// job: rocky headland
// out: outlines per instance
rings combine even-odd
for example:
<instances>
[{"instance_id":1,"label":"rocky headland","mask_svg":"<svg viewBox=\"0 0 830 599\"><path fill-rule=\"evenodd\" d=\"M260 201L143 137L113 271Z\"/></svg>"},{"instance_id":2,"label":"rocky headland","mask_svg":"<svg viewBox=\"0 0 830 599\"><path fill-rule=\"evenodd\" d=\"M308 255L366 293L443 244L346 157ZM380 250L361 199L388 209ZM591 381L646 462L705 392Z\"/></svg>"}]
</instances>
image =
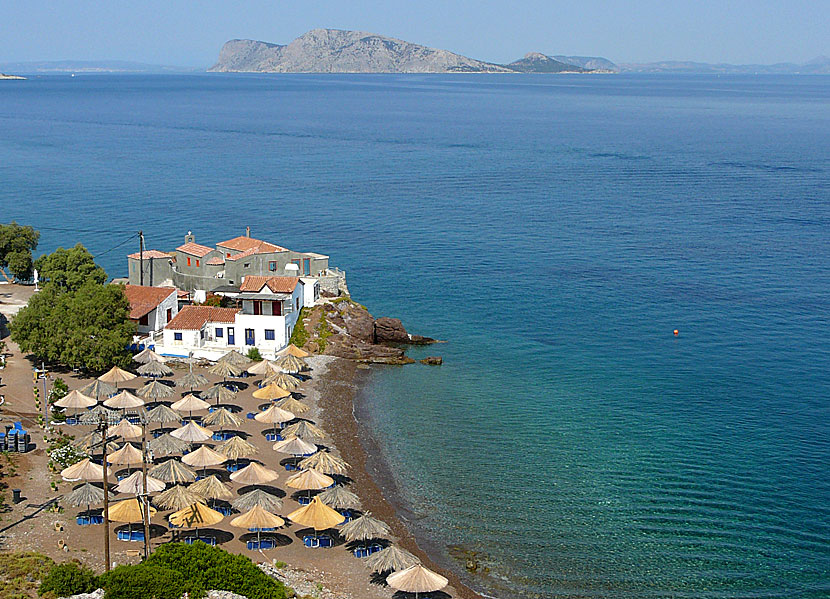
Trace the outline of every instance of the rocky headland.
<instances>
[{"instance_id":1,"label":"rocky headland","mask_svg":"<svg viewBox=\"0 0 830 599\"><path fill-rule=\"evenodd\" d=\"M25 80L26 78L21 76L13 75L9 75L2 73L0 73L0 80Z\"/></svg>"}]
</instances>

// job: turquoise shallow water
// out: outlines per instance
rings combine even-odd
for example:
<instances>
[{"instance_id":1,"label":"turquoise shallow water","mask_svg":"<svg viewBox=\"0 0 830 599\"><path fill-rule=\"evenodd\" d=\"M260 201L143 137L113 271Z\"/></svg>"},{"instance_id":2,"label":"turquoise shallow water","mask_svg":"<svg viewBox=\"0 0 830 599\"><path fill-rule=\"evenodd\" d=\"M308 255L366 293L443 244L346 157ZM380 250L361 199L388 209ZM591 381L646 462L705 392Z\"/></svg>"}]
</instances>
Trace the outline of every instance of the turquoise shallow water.
<instances>
[{"instance_id":1,"label":"turquoise shallow water","mask_svg":"<svg viewBox=\"0 0 830 599\"><path fill-rule=\"evenodd\" d=\"M450 341L412 354L441 353L445 365L380 369L361 399L418 532L450 563L446 546L458 544L485 552L492 573L471 578L471 584L500 597L824 597L830 595L830 439L828 321L830 278L830 79L825 77L493 76L211 76L125 77L39 78L0 86L0 202L4 221L13 218L43 227L43 250L78 239L90 247L112 275L124 274L127 232L143 228L151 247L169 248L191 228L202 242L235 235L250 223L254 234L290 247L323 251L348 272L351 292L377 314L400 315L411 330Z\"/></svg>"}]
</instances>

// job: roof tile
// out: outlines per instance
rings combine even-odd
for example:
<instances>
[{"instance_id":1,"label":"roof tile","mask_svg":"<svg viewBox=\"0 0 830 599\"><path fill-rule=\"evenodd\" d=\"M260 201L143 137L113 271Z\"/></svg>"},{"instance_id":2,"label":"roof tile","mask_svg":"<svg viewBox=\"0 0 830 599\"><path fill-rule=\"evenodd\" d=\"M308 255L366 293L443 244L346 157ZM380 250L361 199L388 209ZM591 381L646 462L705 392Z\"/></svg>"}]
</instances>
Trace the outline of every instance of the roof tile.
<instances>
[{"instance_id":1,"label":"roof tile","mask_svg":"<svg viewBox=\"0 0 830 599\"><path fill-rule=\"evenodd\" d=\"M299 281L299 277L268 276L250 275L244 278L240 288L241 292L260 292L264 286L268 286L272 293L293 293Z\"/></svg>"},{"instance_id":2,"label":"roof tile","mask_svg":"<svg viewBox=\"0 0 830 599\"><path fill-rule=\"evenodd\" d=\"M143 255L144 259L171 258L170 254L165 253L157 250L144 250ZM126 256L129 258L138 260L141 259L141 252L137 252Z\"/></svg>"},{"instance_id":3,"label":"roof tile","mask_svg":"<svg viewBox=\"0 0 830 599\"><path fill-rule=\"evenodd\" d=\"M192 242L188 242L183 245L176 248L176 250L184 253L192 255L198 257L202 257L209 253L213 251L213 248L205 246Z\"/></svg>"},{"instance_id":4,"label":"roof tile","mask_svg":"<svg viewBox=\"0 0 830 599\"><path fill-rule=\"evenodd\" d=\"M184 306L172 320L166 325L165 329L182 330L200 330L207 322L230 323L235 322L235 317L239 310L235 308L222 308L210 306Z\"/></svg>"},{"instance_id":5,"label":"roof tile","mask_svg":"<svg viewBox=\"0 0 830 599\"><path fill-rule=\"evenodd\" d=\"M288 251L287 249L268 242L245 236L240 236L229 240L218 243L217 246L233 250L240 252L244 252L248 250L254 250L254 253L268 253Z\"/></svg>"},{"instance_id":6,"label":"roof tile","mask_svg":"<svg viewBox=\"0 0 830 599\"><path fill-rule=\"evenodd\" d=\"M156 287L133 285L124 285L124 292L130 304L130 319L138 319L149 313L159 305L172 294L178 291L172 287Z\"/></svg>"}]
</instances>

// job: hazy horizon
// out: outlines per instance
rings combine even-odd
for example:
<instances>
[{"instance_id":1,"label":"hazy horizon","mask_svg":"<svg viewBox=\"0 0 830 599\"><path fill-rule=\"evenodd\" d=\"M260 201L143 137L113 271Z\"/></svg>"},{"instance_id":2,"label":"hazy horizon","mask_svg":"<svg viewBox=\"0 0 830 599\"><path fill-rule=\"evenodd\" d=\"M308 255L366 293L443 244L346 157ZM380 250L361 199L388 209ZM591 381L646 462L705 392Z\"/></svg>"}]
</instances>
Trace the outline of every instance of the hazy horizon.
<instances>
[{"instance_id":1,"label":"hazy horizon","mask_svg":"<svg viewBox=\"0 0 830 599\"><path fill-rule=\"evenodd\" d=\"M530 52L604 57L616 63L671 61L743 64L803 63L829 53L824 10L816 3L796 0L785 5L769 0L724 3L703 1L687 7L686 3L645 0L632 7L619 0L590 0L577 5L532 0L512 5L502 2L462 2L449 6L436 0L426 0L416 6L397 0L382 2L359 0L347 6L329 1L299 6L279 6L260 0L245 2L232 6L212 0L196 8L188 3L150 0L138 5L116 0L104 6L88 1L13 0L4 13L7 30L0 42L0 63L55 61L124 61L197 68L213 65L223 44L230 39L241 38L284 44L311 29L324 28L360 30L393 37L496 63L508 63Z\"/></svg>"}]
</instances>

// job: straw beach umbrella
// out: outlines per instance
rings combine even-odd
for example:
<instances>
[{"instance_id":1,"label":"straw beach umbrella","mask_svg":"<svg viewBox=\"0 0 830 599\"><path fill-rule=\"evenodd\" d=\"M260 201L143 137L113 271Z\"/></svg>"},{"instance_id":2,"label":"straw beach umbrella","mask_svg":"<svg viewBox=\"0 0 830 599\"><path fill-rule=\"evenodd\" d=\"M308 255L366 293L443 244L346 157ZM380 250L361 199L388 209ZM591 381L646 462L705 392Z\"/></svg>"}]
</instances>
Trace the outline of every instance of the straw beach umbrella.
<instances>
[{"instance_id":1,"label":"straw beach umbrella","mask_svg":"<svg viewBox=\"0 0 830 599\"><path fill-rule=\"evenodd\" d=\"M92 504L98 504L102 502L104 494L103 489L88 482L86 482L62 498L63 503L75 507L86 505L88 513Z\"/></svg>"},{"instance_id":2,"label":"straw beach umbrella","mask_svg":"<svg viewBox=\"0 0 830 599\"><path fill-rule=\"evenodd\" d=\"M96 400L76 390L74 390L53 404L56 406L67 409L83 410L97 404Z\"/></svg>"},{"instance_id":3,"label":"straw beach umbrella","mask_svg":"<svg viewBox=\"0 0 830 599\"><path fill-rule=\"evenodd\" d=\"M143 515L141 506L136 498L134 498L120 501L110 506L108 512L109 519L117 522L134 523L143 521ZM156 512L155 508L150 507L149 515L152 517Z\"/></svg>"},{"instance_id":4,"label":"straw beach umbrella","mask_svg":"<svg viewBox=\"0 0 830 599\"><path fill-rule=\"evenodd\" d=\"M203 500L201 496L187 488L181 485L175 485L158 495L152 499L153 504L164 510L180 510Z\"/></svg>"},{"instance_id":5,"label":"straw beach umbrella","mask_svg":"<svg viewBox=\"0 0 830 599\"><path fill-rule=\"evenodd\" d=\"M310 366L304 361L306 360L293 355L289 354L279 358L276 363L282 371L290 373L298 373L311 370Z\"/></svg>"},{"instance_id":6,"label":"straw beach umbrella","mask_svg":"<svg viewBox=\"0 0 830 599\"><path fill-rule=\"evenodd\" d=\"M126 410L139 408L144 406L144 400L126 390L123 390L112 397L104 401L103 405L109 408Z\"/></svg>"},{"instance_id":7,"label":"straw beach umbrella","mask_svg":"<svg viewBox=\"0 0 830 599\"><path fill-rule=\"evenodd\" d=\"M247 373L254 375L264 375L273 373L278 372L278 368L273 362L264 359L247 368Z\"/></svg>"},{"instance_id":8,"label":"straw beach umbrella","mask_svg":"<svg viewBox=\"0 0 830 599\"><path fill-rule=\"evenodd\" d=\"M237 461L241 458L249 457L259 452L256 446L239 436L234 436L216 446L216 450L224 455L229 459Z\"/></svg>"},{"instance_id":9,"label":"straw beach umbrella","mask_svg":"<svg viewBox=\"0 0 830 599\"><path fill-rule=\"evenodd\" d=\"M98 405L89 410L81 415L79 419L79 423L86 425L99 425L102 416L109 426L118 422L121 418L121 413L116 410L110 409L102 405Z\"/></svg>"},{"instance_id":10,"label":"straw beach umbrella","mask_svg":"<svg viewBox=\"0 0 830 599\"><path fill-rule=\"evenodd\" d=\"M149 423L168 424L181 422L181 416L175 411L169 407L163 404L157 406L145 414L145 421Z\"/></svg>"},{"instance_id":11,"label":"straw beach umbrella","mask_svg":"<svg viewBox=\"0 0 830 599\"><path fill-rule=\"evenodd\" d=\"M174 437L167 433L149 441L148 448L155 455L161 457L182 453L191 445L186 441Z\"/></svg>"},{"instance_id":12,"label":"straw beach umbrella","mask_svg":"<svg viewBox=\"0 0 830 599\"><path fill-rule=\"evenodd\" d=\"M98 377L99 381L112 384L117 387L118 383L126 382L135 379L136 375L131 373L116 366L113 366L108 372Z\"/></svg>"},{"instance_id":13,"label":"straw beach umbrella","mask_svg":"<svg viewBox=\"0 0 830 599\"><path fill-rule=\"evenodd\" d=\"M371 539L375 539L383 537L390 533L390 527L385 523L372 517L367 513L343 525L341 532L342 536L349 542L359 541L364 542Z\"/></svg>"},{"instance_id":14,"label":"straw beach umbrella","mask_svg":"<svg viewBox=\"0 0 830 599\"><path fill-rule=\"evenodd\" d=\"M177 387L187 388L192 392L194 388L200 387L209 383L209 380L203 375L193 372L191 367L191 371L186 375L180 379L176 380L175 383Z\"/></svg>"},{"instance_id":15,"label":"straw beach umbrella","mask_svg":"<svg viewBox=\"0 0 830 599\"><path fill-rule=\"evenodd\" d=\"M241 425L242 421L230 411L225 408L221 408L215 410L202 419L202 423L207 426L218 426L221 433L226 428L236 429Z\"/></svg>"},{"instance_id":16,"label":"straw beach umbrella","mask_svg":"<svg viewBox=\"0 0 830 599\"><path fill-rule=\"evenodd\" d=\"M143 463L143 457L142 452L130 443L126 443L122 448L108 455L107 458L108 463L118 465L127 465L129 473L131 464L139 464Z\"/></svg>"},{"instance_id":17,"label":"straw beach umbrella","mask_svg":"<svg viewBox=\"0 0 830 599\"><path fill-rule=\"evenodd\" d=\"M227 457L203 445L196 450L187 454L182 458L182 462L195 468L202 467L204 475L208 466L213 466L221 464L227 461Z\"/></svg>"},{"instance_id":18,"label":"straw beach umbrella","mask_svg":"<svg viewBox=\"0 0 830 599\"><path fill-rule=\"evenodd\" d=\"M400 548L395 545L391 545L371 555L367 558L365 563L373 571L379 573L385 573L403 570L420 563L419 559L409 552Z\"/></svg>"},{"instance_id":19,"label":"straw beach umbrella","mask_svg":"<svg viewBox=\"0 0 830 599\"><path fill-rule=\"evenodd\" d=\"M288 478L285 484L290 487L299 490L304 490L308 491L307 497L310 497L310 491L323 489L334 485L334 480L330 477L315 470L302 470Z\"/></svg>"},{"instance_id":20,"label":"straw beach umbrella","mask_svg":"<svg viewBox=\"0 0 830 599\"><path fill-rule=\"evenodd\" d=\"M103 481L103 466L94 463L89 458L85 458L77 463L62 470L60 474L63 479L67 481L77 481L81 480L88 481ZM111 475L111 471L108 467L107 475Z\"/></svg>"},{"instance_id":21,"label":"straw beach umbrella","mask_svg":"<svg viewBox=\"0 0 830 599\"><path fill-rule=\"evenodd\" d=\"M281 408L294 413L295 414L302 414L310 410L310 406L303 402L295 399L292 397L286 397L286 398L276 402L275 405Z\"/></svg>"},{"instance_id":22,"label":"straw beach umbrella","mask_svg":"<svg viewBox=\"0 0 830 599\"><path fill-rule=\"evenodd\" d=\"M95 398L99 400L111 396L117 392L117 387L113 384L101 381L99 378L80 388L80 392L88 396Z\"/></svg>"},{"instance_id":23,"label":"straw beach umbrella","mask_svg":"<svg viewBox=\"0 0 830 599\"><path fill-rule=\"evenodd\" d=\"M102 435L98 430L94 430L70 442L71 445L77 449L91 454L94 449L99 449L102 441ZM111 440L107 445L108 451L114 451L119 448L118 444Z\"/></svg>"},{"instance_id":24,"label":"straw beach umbrella","mask_svg":"<svg viewBox=\"0 0 830 599\"><path fill-rule=\"evenodd\" d=\"M115 490L121 493L127 493L137 495L144 494L143 477L143 473L139 470L122 480L116 485ZM149 475L147 477L147 493L155 493L164 490L166 486L164 482Z\"/></svg>"},{"instance_id":25,"label":"straw beach umbrella","mask_svg":"<svg viewBox=\"0 0 830 599\"><path fill-rule=\"evenodd\" d=\"M263 380L263 384L266 385L274 383L288 391L296 391L300 386L300 381L295 377L289 374L279 371L269 375Z\"/></svg>"},{"instance_id":26,"label":"straw beach umbrella","mask_svg":"<svg viewBox=\"0 0 830 599\"><path fill-rule=\"evenodd\" d=\"M282 507L282 500L276 496L261 489L255 489L242 495L232 503L232 507L240 512L244 512L250 510L255 506L259 506L270 512L275 512Z\"/></svg>"},{"instance_id":27,"label":"straw beach umbrella","mask_svg":"<svg viewBox=\"0 0 830 599\"><path fill-rule=\"evenodd\" d=\"M333 474L343 475L347 474L349 464L342 459L326 451L321 450L302 460L298 464L299 467L305 469L313 469L330 475Z\"/></svg>"},{"instance_id":28,"label":"straw beach umbrella","mask_svg":"<svg viewBox=\"0 0 830 599\"><path fill-rule=\"evenodd\" d=\"M221 362L225 362L233 364L239 366L247 367L248 364L250 364L251 360L237 351L235 350L231 350L224 355L217 361Z\"/></svg>"},{"instance_id":29,"label":"straw beach umbrella","mask_svg":"<svg viewBox=\"0 0 830 599\"><path fill-rule=\"evenodd\" d=\"M169 376L173 374L172 369L162 362L152 360L138 367L137 371L144 376L158 377Z\"/></svg>"},{"instance_id":30,"label":"straw beach umbrella","mask_svg":"<svg viewBox=\"0 0 830 599\"><path fill-rule=\"evenodd\" d=\"M145 364L151 361L166 362L166 358L158 354L149 348L146 348L140 352L133 357L133 361L141 364Z\"/></svg>"},{"instance_id":31,"label":"straw beach umbrella","mask_svg":"<svg viewBox=\"0 0 830 599\"><path fill-rule=\"evenodd\" d=\"M192 418L192 412L197 411L207 410L210 408L210 404L192 394L188 394L183 398L173 403L170 407L179 412L187 412Z\"/></svg>"},{"instance_id":32,"label":"straw beach umbrella","mask_svg":"<svg viewBox=\"0 0 830 599\"><path fill-rule=\"evenodd\" d=\"M142 428L129 422L127 419L122 419L114 426L108 429L108 435L121 437L124 439L136 439L141 437L143 433Z\"/></svg>"},{"instance_id":33,"label":"straw beach umbrella","mask_svg":"<svg viewBox=\"0 0 830 599\"><path fill-rule=\"evenodd\" d=\"M148 474L161 481L168 483L178 484L191 482L195 480L196 476L195 472L185 465L174 459L170 459L152 468Z\"/></svg>"},{"instance_id":34,"label":"straw beach umbrella","mask_svg":"<svg viewBox=\"0 0 830 599\"><path fill-rule=\"evenodd\" d=\"M286 523L282 518L265 510L261 507L257 505L248 511L233 519L230 523L233 526L245 529L256 529L257 535L257 542L260 543L260 533L262 528L277 528L282 526Z\"/></svg>"},{"instance_id":35,"label":"straw beach umbrella","mask_svg":"<svg viewBox=\"0 0 830 599\"><path fill-rule=\"evenodd\" d=\"M276 442L273 447L275 451L286 454L296 456L303 456L314 453L317 449L316 445L296 437L292 437Z\"/></svg>"},{"instance_id":36,"label":"straw beach umbrella","mask_svg":"<svg viewBox=\"0 0 830 599\"><path fill-rule=\"evenodd\" d=\"M325 504L339 511L348 510L359 509L361 505L358 496L344 487L339 485L323 491L317 495Z\"/></svg>"},{"instance_id":37,"label":"straw beach umbrella","mask_svg":"<svg viewBox=\"0 0 830 599\"><path fill-rule=\"evenodd\" d=\"M247 466L230 475L230 479L237 483L245 485L254 485L265 484L277 479L278 475L276 471L267 468L253 461Z\"/></svg>"},{"instance_id":38,"label":"straw beach umbrella","mask_svg":"<svg viewBox=\"0 0 830 599\"><path fill-rule=\"evenodd\" d=\"M333 527L341 523L346 519L343 515L321 502L318 497L314 497L310 503L288 514L287 518L293 522L306 526L312 527L315 532Z\"/></svg>"},{"instance_id":39,"label":"straw beach umbrella","mask_svg":"<svg viewBox=\"0 0 830 599\"><path fill-rule=\"evenodd\" d=\"M298 437L304 440L312 441L312 442L324 439L327 435L322 429L306 421L302 420L298 422L285 427L282 431L282 435L286 438L292 436Z\"/></svg>"},{"instance_id":40,"label":"straw beach umbrella","mask_svg":"<svg viewBox=\"0 0 830 599\"><path fill-rule=\"evenodd\" d=\"M184 528L194 528L198 538L198 528L206 526L210 526L222 521L224 517L222 514L208 507L203 502L199 501L171 514L168 518L169 522L174 526Z\"/></svg>"},{"instance_id":41,"label":"straw beach umbrella","mask_svg":"<svg viewBox=\"0 0 830 599\"><path fill-rule=\"evenodd\" d=\"M416 564L406 569L389 575L386 579L388 585L394 589L410 593L415 593L416 599L420 593L429 593L442 589L448 585L448 580L444 577L423 567L422 565Z\"/></svg>"},{"instance_id":42,"label":"straw beach umbrella","mask_svg":"<svg viewBox=\"0 0 830 599\"><path fill-rule=\"evenodd\" d=\"M216 399L217 404L229 401L236 396L236 392L230 389L223 384L216 384L201 395L206 399Z\"/></svg>"},{"instance_id":43,"label":"straw beach umbrella","mask_svg":"<svg viewBox=\"0 0 830 599\"><path fill-rule=\"evenodd\" d=\"M291 420L295 417L293 413L278 407L276 405L272 405L267 410L257 413L254 417L255 420L261 423L273 424L274 428L274 434L277 435L277 425Z\"/></svg>"},{"instance_id":44,"label":"straw beach umbrella","mask_svg":"<svg viewBox=\"0 0 830 599\"><path fill-rule=\"evenodd\" d=\"M214 501L217 499L227 499L233 496L233 493L228 486L221 482L214 474L190 485L189 488L192 492L196 493L205 498Z\"/></svg>"},{"instance_id":45,"label":"straw beach umbrella","mask_svg":"<svg viewBox=\"0 0 830 599\"><path fill-rule=\"evenodd\" d=\"M242 366L234 364L230 362L220 360L207 370L211 373L223 377L223 381L228 377L236 377L240 375L244 372L244 368Z\"/></svg>"},{"instance_id":46,"label":"straw beach umbrella","mask_svg":"<svg viewBox=\"0 0 830 599\"><path fill-rule=\"evenodd\" d=\"M279 400L290 396L290 392L275 384L274 382L264 387L260 388L253 392L253 397L258 399L273 400Z\"/></svg>"},{"instance_id":47,"label":"straw beach umbrella","mask_svg":"<svg viewBox=\"0 0 830 599\"><path fill-rule=\"evenodd\" d=\"M308 358L311 354L299 348L295 344L290 344L278 352L279 357L290 355L300 358Z\"/></svg>"},{"instance_id":48,"label":"straw beach umbrella","mask_svg":"<svg viewBox=\"0 0 830 599\"><path fill-rule=\"evenodd\" d=\"M195 421L190 421L185 425L169 433L171 436L190 443L196 443L208 440L212 437L212 432L208 429L199 425Z\"/></svg>"},{"instance_id":49,"label":"straw beach umbrella","mask_svg":"<svg viewBox=\"0 0 830 599\"><path fill-rule=\"evenodd\" d=\"M143 398L156 400L170 397L173 393L171 387L162 383L157 380L153 380L146 384L138 391L138 395Z\"/></svg>"}]
</instances>

